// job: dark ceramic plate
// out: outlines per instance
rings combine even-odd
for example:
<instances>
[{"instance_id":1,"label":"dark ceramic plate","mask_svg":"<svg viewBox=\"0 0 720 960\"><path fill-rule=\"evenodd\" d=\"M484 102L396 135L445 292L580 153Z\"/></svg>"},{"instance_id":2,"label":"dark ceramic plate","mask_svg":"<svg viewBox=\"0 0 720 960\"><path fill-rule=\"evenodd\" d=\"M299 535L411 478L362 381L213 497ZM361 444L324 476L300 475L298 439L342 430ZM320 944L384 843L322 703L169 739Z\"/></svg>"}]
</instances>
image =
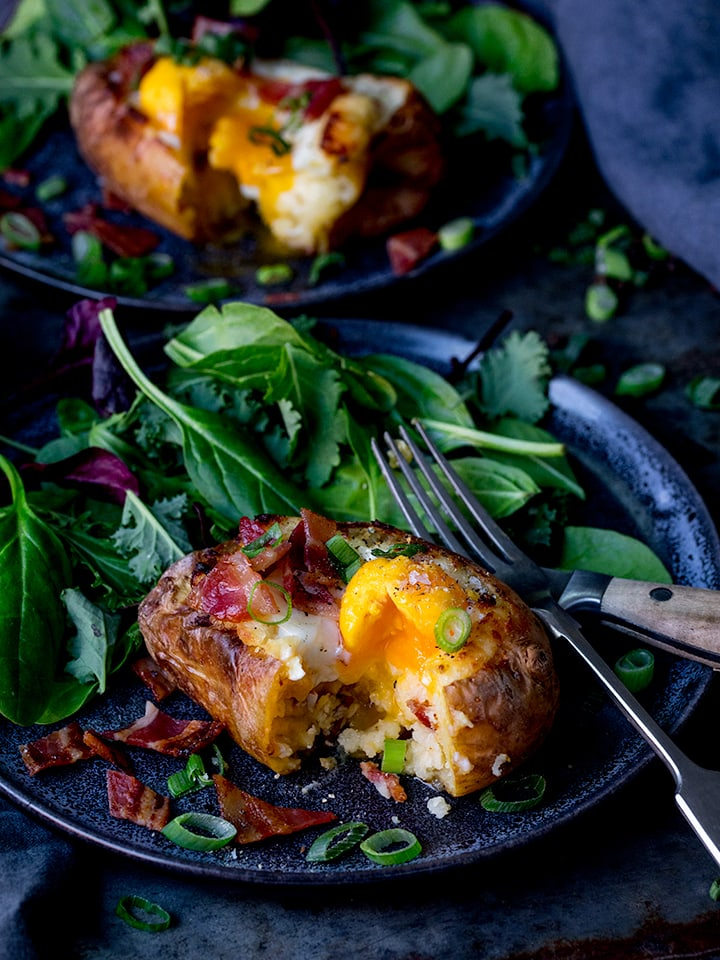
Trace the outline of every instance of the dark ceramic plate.
<instances>
[{"instance_id":1,"label":"dark ceramic plate","mask_svg":"<svg viewBox=\"0 0 720 960\"><path fill-rule=\"evenodd\" d=\"M123 305L168 311L196 312L199 306L185 295L187 285L220 276L232 283L234 294L249 302L293 310L338 300L342 297L373 291L394 283L406 283L452 259L482 247L524 213L541 194L557 170L566 149L573 124L574 103L563 64L559 91L529 99L526 118L531 140L539 145L538 153L528 157L527 168L520 180L513 175L511 153L497 141L489 143L482 138L469 138L450 152L450 171L418 223L434 229L459 216L470 216L476 225L474 241L457 253L434 252L403 278L396 278L390 269L384 239L350 243L343 249L344 267L326 271L316 285L309 285L310 259L281 257L293 267L294 280L278 287L263 287L255 281L258 266L274 261L267 238L261 226L233 248L198 248L134 214L108 213L107 217L119 223L150 227L162 238L158 249L173 256L175 273L141 297L113 293ZM96 179L78 155L71 130L65 126L52 132L24 164L36 185L53 174L65 178L69 187L62 196L44 205L55 244L42 252L8 250L0 240L0 265L78 296L100 297L101 293L77 282L69 237L63 225L63 214L101 200Z\"/></svg>"},{"instance_id":2,"label":"dark ceramic plate","mask_svg":"<svg viewBox=\"0 0 720 960\"><path fill-rule=\"evenodd\" d=\"M18 745L48 732L45 727L21 728L0 721L0 790L27 811L73 835L116 852L192 875L265 884L345 884L427 873L484 860L543 837L597 805L633 778L652 757L649 749L614 707L600 695L593 681L567 650L556 650L563 691L563 704L551 737L527 768L544 773L549 787L542 807L522 814L485 813L474 796L450 800L451 813L440 821L426 809L434 791L419 782L407 782L409 799L404 805L383 800L351 761L328 773L316 766L282 780L228 744L232 780L275 804L333 810L341 821L361 819L377 830L399 824L414 831L423 843L423 855L406 865L384 868L374 866L358 851L331 865L309 865L302 851L319 830L213 854L191 853L178 848L160 834L108 816L104 763L98 760L29 777L19 756ZM583 521L640 536L652 545L678 581L713 588L720 586L718 537L700 498L680 467L642 428L598 394L572 380L559 377L552 382L550 428L567 443L589 497ZM466 358L473 344L459 336L423 328L366 321L338 321L330 324L339 335L341 349L357 353L394 344L396 352L441 370L448 370L451 357ZM643 698L650 712L670 733L678 730L691 714L708 686L712 671L696 663L658 654L656 680ZM122 726L144 713L145 691L138 680L125 678L78 717L80 723L101 731ZM160 792L166 792L166 777L183 763L134 750L135 775ZM51 400L18 416L15 429L19 438L36 442L51 430ZM628 640L598 627L590 634L610 660L627 649ZM213 810L214 792L207 790L176 803L176 812L197 808ZM178 694L162 707L175 716L200 716L200 709Z\"/></svg>"}]
</instances>

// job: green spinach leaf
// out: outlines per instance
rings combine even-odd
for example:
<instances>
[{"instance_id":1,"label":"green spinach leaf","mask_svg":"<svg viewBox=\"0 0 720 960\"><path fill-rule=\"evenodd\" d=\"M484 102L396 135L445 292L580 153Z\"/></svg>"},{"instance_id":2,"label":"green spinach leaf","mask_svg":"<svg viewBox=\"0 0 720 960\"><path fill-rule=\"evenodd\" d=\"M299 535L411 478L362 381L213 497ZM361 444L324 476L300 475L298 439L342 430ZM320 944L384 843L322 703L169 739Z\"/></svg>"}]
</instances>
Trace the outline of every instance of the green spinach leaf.
<instances>
[{"instance_id":1,"label":"green spinach leaf","mask_svg":"<svg viewBox=\"0 0 720 960\"><path fill-rule=\"evenodd\" d=\"M6 459L0 456L0 468L10 484L12 504L0 510L0 713L15 723L26 725L36 722L47 706L59 667L66 624L65 610L61 600L61 592L71 585L72 573L66 550L52 528L42 520L28 504L22 482L16 468Z\"/></svg>"}]
</instances>

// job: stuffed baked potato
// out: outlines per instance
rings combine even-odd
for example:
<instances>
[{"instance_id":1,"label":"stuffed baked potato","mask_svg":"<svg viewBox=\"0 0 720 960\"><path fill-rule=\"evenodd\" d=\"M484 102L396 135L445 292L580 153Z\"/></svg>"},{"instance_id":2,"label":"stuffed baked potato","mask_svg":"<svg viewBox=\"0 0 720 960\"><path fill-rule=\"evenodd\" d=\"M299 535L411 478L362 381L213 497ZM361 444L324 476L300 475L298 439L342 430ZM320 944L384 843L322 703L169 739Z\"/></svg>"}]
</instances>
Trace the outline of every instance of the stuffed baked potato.
<instances>
[{"instance_id":1,"label":"stuffed baked potato","mask_svg":"<svg viewBox=\"0 0 720 960\"><path fill-rule=\"evenodd\" d=\"M232 66L206 55L191 66L157 54L149 42L130 45L108 61L90 64L78 74L70 102L70 119L81 154L100 179L105 188L148 217L187 239L198 243L235 237L248 226L247 211L255 211L284 249L301 254L324 252L354 235L374 237L419 214L444 170L437 118L410 83L399 78L364 75L340 78L290 62L252 60L249 64Z\"/></svg>"},{"instance_id":2,"label":"stuffed baked potato","mask_svg":"<svg viewBox=\"0 0 720 960\"><path fill-rule=\"evenodd\" d=\"M468 560L381 523L336 523L304 510L301 517L266 517L241 521L238 539L188 555L169 568L139 608L139 623L150 654L187 694L227 727L228 732L247 752L279 774L295 771L309 751L340 747L351 756L372 757L382 752L386 737L407 739L405 771L458 797L480 789L523 762L539 745L551 726L558 702L558 686L549 641L536 617L510 589ZM442 623L463 623L464 637ZM458 650L447 653L436 640L436 624L443 643ZM338 542L344 555L340 566L335 558Z\"/></svg>"}]
</instances>

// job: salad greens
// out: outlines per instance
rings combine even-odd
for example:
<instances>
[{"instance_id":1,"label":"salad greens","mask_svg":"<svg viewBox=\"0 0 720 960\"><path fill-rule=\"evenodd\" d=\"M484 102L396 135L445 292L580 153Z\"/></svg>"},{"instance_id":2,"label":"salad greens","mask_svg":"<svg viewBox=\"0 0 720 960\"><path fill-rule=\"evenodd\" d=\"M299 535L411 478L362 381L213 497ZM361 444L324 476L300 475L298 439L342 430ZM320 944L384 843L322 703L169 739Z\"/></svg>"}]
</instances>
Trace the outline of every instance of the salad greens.
<instances>
[{"instance_id":1,"label":"salad greens","mask_svg":"<svg viewBox=\"0 0 720 960\"><path fill-rule=\"evenodd\" d=\"M263 53L269 42L277 48L277 22L293 24L281 53L289 58L337 72L339 66L352 72L367 71L403 76L412 81L456 136L482 132L488 139L501 138L519 150L530 147L523 120L526 96L556 90L559 80L558 53L549 32L526 14L498 3L476 6L425 3L412 0L369 0L344 11L337 25L323 15L321 3L281 7L282 0L228 0L227 18L246 18L258 28L257 51ZM27 151L47 121L65 106L76 73L91 61L105 58L127 43L148 37L161 40L164 48L187 55L192 26L190 4L146 0L21 0L13 19L0 40L0 170L10 166ZM330 23L328 30L318 32L318 21Z\"/></svg>"},{"instance_id":2,"label":"salad greens","mask_svg":"<svg viewBox=\"0 0 720 960\"><path fill-rule=\"evenodd\" d=\"M143 370L121 335L108 302L82 302L70 313L68 325L84 325L79 340L90 345L102 332L115 361L95 371L103 412L83 398L61 398L57 409L60 435L35 452L15 444L22 468L0 456L0 467L8 482L10 503L0 509L0 713L18 724L58 721L74 713L88 698L105 690L111 674L142 647L134 609L166 567L190 550L234 536L240 516L266 512L295 513L304 506L340 520L381 520L401 527L405 524L373 457L369 439L421 418L470 487L496 517L505 517L528 536L526 543L552 543L561 535L568 502L584 496L559 443L531 419L546 410L546 383L550 372L547 348L535 334L512 334L453 384L427 367L388 353L352 357L331 349L308 317L288 323L265 308L239 303L207 308L169 340L164 348L171 365L161 384ZM603 563L629 557L634 574L660 580L663 572L649 550L618 534L572 527L563 559L590 567L597 543L603 545ZM509 394L494 379L511 378L516 388ZM129 378L137 391L117 390Z\"/></svg>"}]
</instances>

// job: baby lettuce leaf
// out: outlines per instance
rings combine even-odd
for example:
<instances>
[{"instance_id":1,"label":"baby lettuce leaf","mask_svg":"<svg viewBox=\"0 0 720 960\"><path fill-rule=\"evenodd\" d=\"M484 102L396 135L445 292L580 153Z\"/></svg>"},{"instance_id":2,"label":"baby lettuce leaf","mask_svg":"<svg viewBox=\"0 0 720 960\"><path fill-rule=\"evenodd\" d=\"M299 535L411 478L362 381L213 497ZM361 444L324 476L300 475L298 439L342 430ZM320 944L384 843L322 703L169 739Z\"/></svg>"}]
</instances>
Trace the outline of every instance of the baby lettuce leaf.
<instances>
[{"instance_id":1,"label":"baby lettuce leaf","mask_svg":"<svg viewBox=\"0 0 720 960\"><path fill-rule=\"evenodd\" d=\"M54 114L73 88L74 72L60 63L55 45L49 37L33 30L16 38L11 42L0 42L0 170L9 167L26 151L50 116Z\"/></svg>"},{"instance_id":2,"label":"baby lettuce leaf","mask_svg":"<svg viewBox=\"0 0 720 960\"><path fill-rule=\"evenodd\" d=\"M28 504L23 484L15 467L5 457L0 457L0 466L10 485L12 504L0 510L0 713L15 723L29 726L41 717L50 699L54 681L58 673L66 623L65 610L61 600L61 592L71 585L72 571L66 550L55 533Z\"/></svg>"},{"instance_id":3,"label":"baby lettuce leaf","mask_svg":"<svg viewBox=\"0 0 720 960\"><path fill-rule=\"evenodd\" d=\"M77 680L81 685L97 684L97 692L101 693L105 691L110 668L112 652L117 639L120 620L118 615L108 613L87 599L79 589L69 589L64 591L62 597L76 631L67 644L71 659L66 666L66 672Z\"/></svg>"},{"instance_id":4,"label":"baby lettuce leaf","mask_svg":"<svg viewBox=\"0 0 720 960\"><path fill-rule=\"evenodd\" d=\"M565 528L560 567L564 569L584 569L615 576L671 584L672 579L668 571L656 554L641 541L616 531L591 527L569 526Z\"/></svg>"},{"instance_id":5,"label":"baby lettuce leaf","mask_svg":"<svg viewBox=\"0 0 720 960\"><path fill-rule=\"evenodd\" d=\"M171 360L179 366L186 366L208 355L245 347L282 346L289 342L302 345L303 339L293 326L269 309L241 302L233 302L223 306L221 310L214 306L210 306L201 311L194 320L166 344L165 351Z\"/></svg>"},{"instance_id":6,"label":"baby lettuce leaf","mask_svg":"<svg viewBox=\"0 0 720 960\"><path fill-rule=\"evenodd\" d=\"M192 549L183 528L177 529L177 513L185 502L184 496L158 505L152 510L130 491L127 491L120 527L112 538L119 552L129 558L128 567L139 583L148 586L153 585L165 569ZM172 523L172 533L167 524L168 517Z\"/></svg>"},{"instance_id":7,"label":"baby lettuce leaf","mask_svg":"<svg viewBox=\"0 0 720 960\"><path fill-rule=\"evenodd\" d=\"M468 44L478 61L492 73L509 75L516 89L524 93L547 92L556 89L559 81L559 70L557 50L551 37L541 25L527 15L502 5L489 3L467 5L457 12L446 26L445 32L455 40Z\"/></svg>"},{"instance_id":8,"label":"baby lettuce leaf","mask_svg":"<svg viewBox=\"0 0 720 960\"><path fill-rule=\"evenodd\" d=\"M190 407L171 398L144 375L120 335L112 311L105 309L100 314L101 327L110 346L122 366L141 392L173 420L181 432L185 468L195 488L211 507L227 520L234 522L241 516L265 513L297 513L303 504L297 488L247 434L218 414Z\"/></svg>"}]
</instances>

